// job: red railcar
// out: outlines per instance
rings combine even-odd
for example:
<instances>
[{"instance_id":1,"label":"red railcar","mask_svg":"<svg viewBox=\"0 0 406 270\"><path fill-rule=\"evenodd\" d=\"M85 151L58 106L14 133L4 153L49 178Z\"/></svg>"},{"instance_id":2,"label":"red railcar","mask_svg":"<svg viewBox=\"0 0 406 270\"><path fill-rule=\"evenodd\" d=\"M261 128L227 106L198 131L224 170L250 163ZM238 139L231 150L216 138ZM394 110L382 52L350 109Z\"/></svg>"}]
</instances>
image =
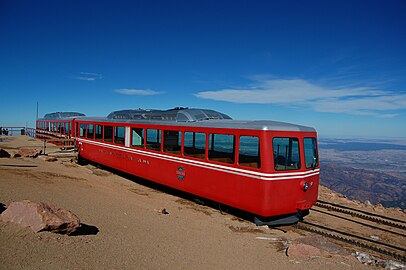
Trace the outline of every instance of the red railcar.
<instances>
[{"instance_id":1,"label":"red railcar","mask_svg":"<svg viewBox=\"0 0 406 270\"><path fill-rule=\"evenodd\" d=\"M252 213L256 216L257 224L277 225L298 222L317 201L319 180L319 168L317 144L317 134L314 128L273 121L243 121L233 120L226 115L210 110L176 108L168 111L148 110L128 110L113 112L106 118L79 117L74 119L74 135L77 140L78 154L79 158L89 160L165 185Z\"/></svg>"},{"instance_id":2,"label":"red railcar","mask_svg":"<svg viewBox=\"0 0 406 270\"><path fill-rule=\"evenodd\" d=\"M36 138L47 140L52 142L56 144L62 144L62 145L67 143L66 139L72 138L73 132L74 121L75 117L86 116L82 113L74 112L56 112L47 114L42 118L36 120Z\"/></svg>"}]
</instances>

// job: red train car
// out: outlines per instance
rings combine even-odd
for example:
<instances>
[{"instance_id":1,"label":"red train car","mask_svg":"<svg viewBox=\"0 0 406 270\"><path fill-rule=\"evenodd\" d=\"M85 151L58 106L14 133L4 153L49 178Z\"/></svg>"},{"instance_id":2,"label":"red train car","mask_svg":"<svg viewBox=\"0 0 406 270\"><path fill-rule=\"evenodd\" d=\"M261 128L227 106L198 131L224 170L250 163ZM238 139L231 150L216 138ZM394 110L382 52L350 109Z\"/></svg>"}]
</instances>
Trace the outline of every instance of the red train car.
<instances>
[{"instance_id":1,"label":"red train car","mask_svg":"<svg viewBox=\"0 0 406 270\"><path fill-rule=\"evenodd\" d=\"M74 112L56 112L47 114L42 118L36 119L36 138L48 140L56 144L65 144L64 139L68 139L73 138L73 131L74 121L75 117L86 116L82 113Z\"/></svg>"},{"instance_id":2,"label":"red train car","mask_svg":"<svg viewBox=\"0 0 406 270\"><path fill-rule=\"evenodd\" d=\"M301 219L317 201L319 181L319 167L316 130L310 127L272 121L243 121L233 120L226 115L212 110L176 108L168 111L150 110L126 110L113 112L107 118L79 117L74 119L74 136L77 140L78 157L98 163L165 185L252 213L256 216L256 224L276 225L294 223Z\"/></svg>"}]
</instances>

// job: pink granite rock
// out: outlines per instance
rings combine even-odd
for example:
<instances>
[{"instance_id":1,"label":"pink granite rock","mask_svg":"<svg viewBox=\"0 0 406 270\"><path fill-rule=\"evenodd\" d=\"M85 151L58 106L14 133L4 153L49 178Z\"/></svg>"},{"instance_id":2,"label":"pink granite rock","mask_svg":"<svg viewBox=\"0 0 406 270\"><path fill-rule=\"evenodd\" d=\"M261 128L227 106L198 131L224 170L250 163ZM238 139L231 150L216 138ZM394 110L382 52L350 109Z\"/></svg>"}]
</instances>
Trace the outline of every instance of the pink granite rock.
<instances>
[{"instance_id":1,"label":"pink granite rock","mask_svg":"<svg viewBox=\"0 0 406 270\"><path fill-rule=\"evenodd\" d=\"M295 243L291 245L290 245L287 251L287 255L290 257L305 256L318 256L322 255L323 252L319 248L309 245L301 243Z\"/></svg>"},{"instance_id":2,"label":"pink granite rock","mask_svg":"<svg viewBox=\"0 0 406 270\"><path fill-rule=\"evenodd\" d=\"M22 157L31 157L35 158L40 154L42 153L42 150L41 150L34 148L20 148L18 152L18 154Z\"/></svg>"},{"instance_id":3,"label":"pink granite rock","mask_svg":"<svg viewBox=\"0 0 406 270\"><path fill-rule=\"evenodd\" d=\"M9 206L0 216L3 221L8 222L16 223L26 227L30 227L34 232L45 231L49 231L62 234L71 234L77 230L80 226L80 221L77 216L68 210L43 203L36 203L26 200L19 202L12 202Z\"/></svg>"}]
</instances>

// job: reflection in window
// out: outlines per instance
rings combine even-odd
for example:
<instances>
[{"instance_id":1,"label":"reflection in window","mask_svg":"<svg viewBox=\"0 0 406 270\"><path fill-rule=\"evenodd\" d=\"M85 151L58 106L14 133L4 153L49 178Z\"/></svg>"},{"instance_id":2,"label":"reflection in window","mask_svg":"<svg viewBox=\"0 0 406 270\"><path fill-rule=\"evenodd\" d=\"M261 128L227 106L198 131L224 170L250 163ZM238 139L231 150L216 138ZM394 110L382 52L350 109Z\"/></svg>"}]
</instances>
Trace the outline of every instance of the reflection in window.
<instances>
[{"instance_id":1,"label":"reflection in window","mask_svg":"<svg viewBox=\"0 0 406 270\"><path fill-rule=\"evenodd\" d=\"M259 142L259 138L255 136L242 136L240 137L239 146L239 165L244 166L258 168L260 167L260 161Z\"/></svg>"},{"instance_id":2,"label":"reflection in window","mask_svg":"<svg viewBox=\"0 0 406 270\"><path fill-rule=\"evenodd\" d=\"M114 136L114 143L119 144L120 144L124 145L125 141L125 128L120 126L116 126L118 127L115 127Z\"/></svg>"},{"instance_id":3,"label":"reflection in window","mask_svg":"<svg viewBox=\"0 0 406 270\"><path fill-rule=\"evenodd\" d=\"M205 133L193 132L185 132L184 137L184 155L187 156L204 159L205 158L206 140L206 135Z\"/></svg>"},{"instance_id":4,"label":"reflection in window","mask_svg":"<svg viewBox=\"0 0 406 270\"><path fill-rule=\"evenodd\" d=\"M141 147L141 149L144 145L144 129L142 128L132 128L132 141L131 145L134 147Z\"/></svg>"},{"instance_id":5,"label":"reflection in window","mask_svg":"<svg viewBox=\"0 0 406 270\"><path fill-rule=\"evenodd\" d=\"M304 152L305 156L306 168L316 168L318 165L318 152L317 147L316 138L305 138L304 141Z\"/></svg>"},{"instance_id":6,"label":"reflection in window","mask_svg":"<svg viewBox=\"0 0 406 270\"><path fill-rule=\"evenodd\" d=\"M275 170L295 170L300 168L299 142L297 138L274 138L273 140L274 164Z\"/></svg>"},{"instance_id":7,"label":"reflection in window","mask_svg":"<svg viewBox=\"0 0 406 270\"><path fill-rule=\"evenodd\" d=\"M80 137L85 137L86 131L86 124L80 124Z\"/></svg>"},{"instance_id":8,"label":"reflection in window","mask_svg":"<svg viewBox=\"0 0 406 270\"><path fill-rule=\"evenodd\" d=\"M153 129L147 129L147 137L146 148L149 149L157 151L160 151L161 143L161 130Z\"/></svg>"},{"instance_id":9,"label":"reflection in window","mask_svg":"<svg viewBox=\"0 0 406 270\"><path fill-rule=\"evenodd\" d=\"M96 125L95 139L97 140L101 140L102 139L103 131L103 126L101 125Z\"/></svg>"},{"instance_id":10,"label":"reflection in window","mask_svg":"<svg viewBox=\"0 0 406 270\"><path fill-rule=\"evenodd\" d=\"M182 133L179 131L175 131L165 130L164 133L164 144L163 148L164 152L166 152L176 154L180 154L181 152L181 145Z\"/></svg>"},{"instance_id":11,"label":"reflection in window","mask_svg":"<svg viewBox=\"0 0 406 270\"><path fill-rule=\"evenodd\" d=\"M209 139L209 160L233 164L234 162L234 157L235 137L234 135L218 134L210 134Z\"/></svg>"}]
</instances>

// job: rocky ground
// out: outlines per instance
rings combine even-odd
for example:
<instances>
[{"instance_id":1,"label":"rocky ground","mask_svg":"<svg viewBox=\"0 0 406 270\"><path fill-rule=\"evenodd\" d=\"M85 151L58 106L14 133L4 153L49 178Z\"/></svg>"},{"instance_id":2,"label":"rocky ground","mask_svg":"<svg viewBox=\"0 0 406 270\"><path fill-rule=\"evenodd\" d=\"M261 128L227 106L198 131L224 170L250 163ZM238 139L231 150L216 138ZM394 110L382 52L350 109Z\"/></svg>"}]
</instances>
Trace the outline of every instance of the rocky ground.
<instances>
[{"instance_id":1,"label":"rocky ground","mask_svg":"<svg viewBox=\"0 0 406 270\"><path fill-rule=\"evenodd\" d=\"M46 150L48 156L40 155L36 158L18 157L0 158L0 213L13 201L30 200L34 202L44 202L68 209L77 215L85 226L79 235L70 236L46 232L36 233L27 228L10 223L0 221L0 260L2 269L328 269L372 269L377 267L364 265L351 255L357 249L345 249L329 240L292 229L270 229L266 227L258 227L253 223L235 215L222 212L214 207L199 205L188 196L149 184L142 180L127 176L122 176L90 165L80 166L73 162L69 153L62 152L56 147L48 144ZM405 220L405 213L398 209L386 209L382 207L348 200L341 195L321 186L320 198L326 200L387 214L399 219ZM13 156L22 147L43 149L43 143L31 138L22 136L4 137L0 141L0 147Z\"/></svg>"}]
</instances>

